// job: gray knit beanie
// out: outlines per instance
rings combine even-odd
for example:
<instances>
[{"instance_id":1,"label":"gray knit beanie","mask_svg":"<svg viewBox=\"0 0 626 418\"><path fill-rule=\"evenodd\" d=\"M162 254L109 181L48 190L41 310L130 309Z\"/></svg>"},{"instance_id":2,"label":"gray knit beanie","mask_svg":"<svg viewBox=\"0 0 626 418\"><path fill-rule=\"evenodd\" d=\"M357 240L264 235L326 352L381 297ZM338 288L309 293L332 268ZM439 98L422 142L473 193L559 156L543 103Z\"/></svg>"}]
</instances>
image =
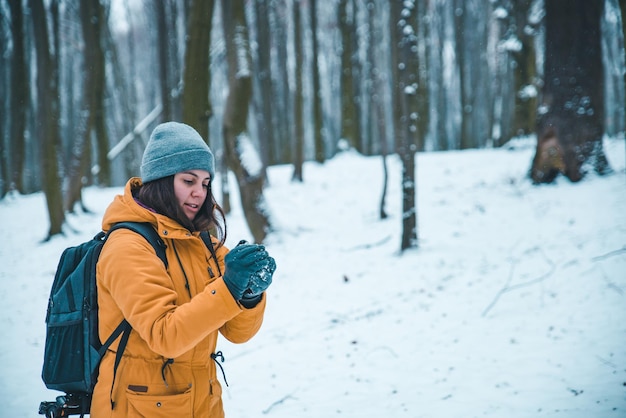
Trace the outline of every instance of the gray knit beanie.
<instances>
[{"instance_id":1,"label":"gray knit beanie","mask_svg":"<svg viewBox=\"0 0 626 418\"><path fill-rule=\"evenodd\" d=\"M214 158L210 149L196 130L186 124L175 122L167 122L159 125L153 130L143 155L141 167L141 174L142 182L145 183L175 174L181 171L199 169L208 171L213 180L215 170Z\"/></svg>"}]
</instances>

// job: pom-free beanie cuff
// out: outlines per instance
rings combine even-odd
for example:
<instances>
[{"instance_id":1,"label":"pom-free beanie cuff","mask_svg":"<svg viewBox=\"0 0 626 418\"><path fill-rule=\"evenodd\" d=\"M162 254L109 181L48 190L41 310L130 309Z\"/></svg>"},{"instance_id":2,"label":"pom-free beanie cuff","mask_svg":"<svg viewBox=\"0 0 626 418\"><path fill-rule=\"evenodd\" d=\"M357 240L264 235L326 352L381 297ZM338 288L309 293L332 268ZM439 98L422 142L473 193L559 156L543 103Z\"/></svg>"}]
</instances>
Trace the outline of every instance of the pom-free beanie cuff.
<instances>
[{"instance_id":1,"label":"pom-free beanie cuff","mask_svg":"<svg viewBox=\"0 0 626 418\"><path fill-rule=\"evenodd\" d=\"M195 129L185 124L174 122L167 122L157 126L152 133L143 155L141 169L142 182L145 183L175 174L182 171L198 169L209 171L212 180L214 176L214 158L210 149Z\"/></svg>"}]
</instances>

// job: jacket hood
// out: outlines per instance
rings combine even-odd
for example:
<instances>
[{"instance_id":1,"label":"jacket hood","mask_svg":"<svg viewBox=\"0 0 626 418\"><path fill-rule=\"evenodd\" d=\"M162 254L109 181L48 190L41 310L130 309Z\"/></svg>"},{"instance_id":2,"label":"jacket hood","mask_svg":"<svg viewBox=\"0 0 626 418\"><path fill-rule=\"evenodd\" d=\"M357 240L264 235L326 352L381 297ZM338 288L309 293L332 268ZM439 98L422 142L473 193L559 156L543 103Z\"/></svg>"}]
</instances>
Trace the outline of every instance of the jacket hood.
<instances>
[{"instance_id":1,"label":"jacket hood","mask_svg":"<svg viewBox=\"0 0 626 418\"><path fill-rule=\"evenodd\" d=\"M116 195L114 199L105 212L102 222L102 229L107 232L115 223L124 222L146 222L150 223L156 228L160 235L166 235L170 238L187 238L191 235L187 229L172 219L164 215L159 214L139 204L134 198L134 194L143 184L139 177L133 177L126 183L123 195Z\"/></svg>"}]
</instances>

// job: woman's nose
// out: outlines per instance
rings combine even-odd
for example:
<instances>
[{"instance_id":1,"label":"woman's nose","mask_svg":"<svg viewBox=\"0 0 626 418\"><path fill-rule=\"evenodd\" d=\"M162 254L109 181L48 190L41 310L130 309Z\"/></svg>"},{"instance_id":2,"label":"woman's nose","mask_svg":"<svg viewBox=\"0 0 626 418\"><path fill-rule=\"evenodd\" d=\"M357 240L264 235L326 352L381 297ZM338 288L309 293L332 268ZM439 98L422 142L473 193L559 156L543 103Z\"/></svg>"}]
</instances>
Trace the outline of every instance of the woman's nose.
<instances>
[{"instance_id":1,"label":"woman's nose","mask_svg":"<svg viewBox=\"0 0 626 418\"><path fill-rule=\"evenodd\" d=\"M204 193L204 188L201 184L200 186L197 186L192 189L192 194L195 196L202 196Z\"/></svg>"}]
</instances>

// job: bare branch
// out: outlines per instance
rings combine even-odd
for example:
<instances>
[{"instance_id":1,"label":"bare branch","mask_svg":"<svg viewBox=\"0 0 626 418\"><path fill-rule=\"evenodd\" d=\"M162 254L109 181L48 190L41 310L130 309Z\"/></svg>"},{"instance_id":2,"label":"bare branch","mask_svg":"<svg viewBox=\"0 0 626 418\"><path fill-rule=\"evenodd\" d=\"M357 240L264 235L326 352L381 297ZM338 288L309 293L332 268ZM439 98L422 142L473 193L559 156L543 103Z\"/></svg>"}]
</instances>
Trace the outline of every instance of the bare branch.
<instances>
[{"instance_id":1,"label":"bare branch","mask_svg":"<svg viewBox=\"0 0 626 418\"><path fill-rule=\"evenodd\" d=\"M274 407L283 403L287 400L290 399L296 399L291 395L293 394L288 394L282 398L272 403L269 407L262 411L263 414L265 415L269 413Z\"/></svg>"},{"instance_id":2,"label":"bare branch","mask_svg":"<svg viewBox=\"0 0 626 418\"><path fill-rule=\"evenodd\" d=\"M498 292L493 300L482 313L482 316L485 317L489 311L493 308L501 296L506 293L544 281L547 278L552 275L556 268L556 266L550 259L546 259L550 266L550 270L544 274L532 280L510 286L509 284L512 280L514 268L516 263L512 263L510 274L504 287Z\"/></svg>"},{"instance_id":3,"label":"bare branch","mask_svg":"<svg viewBox=\"0 0 626 418\"><path fill-rule=\"evenodd\" d=\"M621 249L615 250L605 254L598 256L592 258L592 261L600 261L610 257L618 255L624 253L626 253L626 246L623 246Z\"/></svg>"}]
</instances>

